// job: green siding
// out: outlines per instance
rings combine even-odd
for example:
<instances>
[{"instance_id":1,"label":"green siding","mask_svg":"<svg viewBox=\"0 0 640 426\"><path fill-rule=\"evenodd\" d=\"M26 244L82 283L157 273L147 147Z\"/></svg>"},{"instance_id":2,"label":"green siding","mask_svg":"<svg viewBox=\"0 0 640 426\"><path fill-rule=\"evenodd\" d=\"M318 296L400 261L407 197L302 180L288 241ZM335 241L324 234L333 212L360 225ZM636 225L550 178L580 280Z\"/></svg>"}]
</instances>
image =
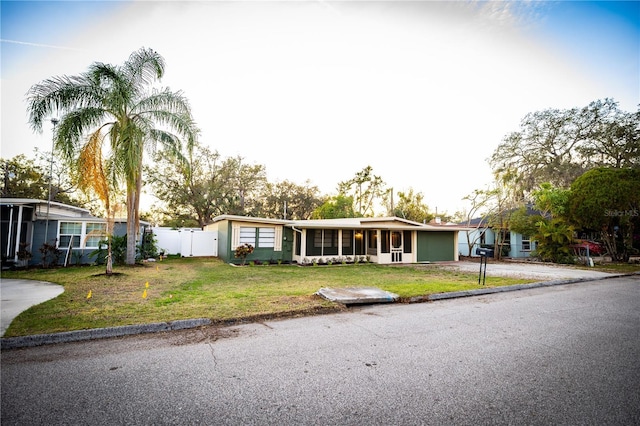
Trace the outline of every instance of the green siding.
<instances>
[{"instance_id":1,"label":"green siding","mask_svg":"<svg viewBox=\"0 0 640 426\"><path fill-rule=\"evenodd\" d=\"M222 261L228 262L234 258L233 254L230 249L231 244L230 240L231 234L231 223L228 221L222 221L218 226L218 256Z\"/></svg>"},{"instance_id":2,"label":"green siding","mask_svg":"<svg viewBox=\"0 0 640 426\"><path fill-rule=\"evenodd\" d=\"M253 252L246 257L246 262L257 261L265 262L282 260L283 261L291 261L293 255L292 251L293 235L293 230L284 227L282 235L285 239L282 243L282 251L274 251L273 248L264 248L256 247ZM218 230L218 257L228 263L232 263L241 264L241 259L235 257L234 252L231 248L232 221L224 221L227 225L219 225ZM245 226L244 223L240 223L240 226ZM273 226L271 225L263 225L266 226Z\"/></svg>"},{"instance_id":3,"label":"green siding","mask_svg":"<svg viewBox=\"0 0 640 426\"><path fill-rule=\"evenodd\" d=\"M418 232L417 245L417 262L434 261L451 261L455 260L455 237L454 232L448 231L441 231L437 232Z\"/></svg>"},{"instance_id":4,"label":"green siding","mask_svg":"<svg viewBox=\"0 0 640 426\"><path fill-rule=\"evenodd\" d=\"M284 261L291 261L293 257L293 244L294 238L293 233L294 231L290 228L285 227L283 230L282 252L280 252L281 256L280 258Z\"/></svg>"}]
</instances>

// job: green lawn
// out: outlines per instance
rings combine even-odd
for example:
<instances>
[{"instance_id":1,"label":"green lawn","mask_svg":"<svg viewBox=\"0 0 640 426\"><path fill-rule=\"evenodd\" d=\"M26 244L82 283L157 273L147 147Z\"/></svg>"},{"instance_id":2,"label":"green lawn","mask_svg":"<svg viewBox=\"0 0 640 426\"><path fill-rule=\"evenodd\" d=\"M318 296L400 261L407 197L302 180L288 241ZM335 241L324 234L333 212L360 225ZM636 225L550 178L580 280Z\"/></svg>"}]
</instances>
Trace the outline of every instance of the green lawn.
<instances>
[{"instance_id":1,"label":"green lawn","mask_svg":"<svg viewBox=\"0 0 640 426\"><path fill-rule=\"evenodd\" d=\"M5 337L195 318L208 318L216 322L247 320L276 316L306 315L324 311L345 309L313 294L322 287L374 286L398 294L403 298L477 288L477 274L460 273L433 266L384 266L372 264L320 266L279 265L234 267L213 258L172 258L159 262L130 267L115 267L116 276L104 276L104 267L90 266L3 272L2 278L17 278L47 281L63 285L66 291L54 299L28 309L14 320L7 331ZM532 280L498 277L486 277L486 286L491 287L531 282Z\"/></svg>"}]
</instances>

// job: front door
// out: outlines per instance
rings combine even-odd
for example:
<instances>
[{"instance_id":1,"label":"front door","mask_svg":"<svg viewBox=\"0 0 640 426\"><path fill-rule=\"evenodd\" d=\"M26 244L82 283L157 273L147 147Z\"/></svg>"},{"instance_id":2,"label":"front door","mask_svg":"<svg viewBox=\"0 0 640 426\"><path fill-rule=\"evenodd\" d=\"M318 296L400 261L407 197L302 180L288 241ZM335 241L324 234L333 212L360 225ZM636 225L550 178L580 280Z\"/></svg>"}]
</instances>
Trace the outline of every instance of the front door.
<instances>
[{"instance_id":1,"label":"front door","mask_svg":"<svg viewBox=\"0 0 640 426\"><path fill-rule=\"evenodd\" d=\"M402 238L403 240L403 233L398 231L392 231L390 236L391 240L391 263L402 263L403 245Z\"/></svg>"}]
</instances>

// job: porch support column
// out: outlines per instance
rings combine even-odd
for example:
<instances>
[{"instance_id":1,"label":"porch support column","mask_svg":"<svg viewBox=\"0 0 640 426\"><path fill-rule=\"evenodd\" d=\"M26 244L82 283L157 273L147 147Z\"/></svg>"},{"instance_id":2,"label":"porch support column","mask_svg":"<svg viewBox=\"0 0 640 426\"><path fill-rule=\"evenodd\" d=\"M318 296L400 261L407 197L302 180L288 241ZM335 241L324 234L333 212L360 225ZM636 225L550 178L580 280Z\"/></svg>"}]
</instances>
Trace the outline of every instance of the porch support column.
<instances>
[{"instance_id":1,"label":"porch support column","mask_svg":"<svg viewBox=\"0 0 640 426\"><path fill-rule=\"evenodd\" d=\"M23 212L23 205L20 205L19 208L18 212L17 225L16 234L15 245L14 260L17 264L18 261L18 253L20 241L21 233L21 228Z\"/></svg>"},{"instance_id":2,"label":"porch support column","mask_svg":"<svg viewBox=\"0 0 640 426\"><path fill-rule=\"evenodd\" d=\"M453 252L454 257L454 261L459 261L459 252L458 248L459 240L459 232L453 232L454 238L454 254Z\"/></svg>"},{"instance_id":3,"label":"porch support column","mask_svg":"<svg viewBox=\"0 0 640 426\"><path fill-rule=\"evenodd\" d=\"M8 231L7 242L6 253L6 257L9 258L10 256L12 234L13 216L13 205L9 206L10 211L9 222Z\"/></svg>"},{"instance_id":4,"label":"porch support column","mask_svg":"<svg viewBox=\"0 0 640 426\"><path fill-rule=\"evenodd\" d=\"M299 235L301 239L300 252L300 256L301 260L305 258L306 256L306 249L307 243L306 245L307 233L307 229L303 228L301 233L299 233Z\"/></svg>"}]
</instances>

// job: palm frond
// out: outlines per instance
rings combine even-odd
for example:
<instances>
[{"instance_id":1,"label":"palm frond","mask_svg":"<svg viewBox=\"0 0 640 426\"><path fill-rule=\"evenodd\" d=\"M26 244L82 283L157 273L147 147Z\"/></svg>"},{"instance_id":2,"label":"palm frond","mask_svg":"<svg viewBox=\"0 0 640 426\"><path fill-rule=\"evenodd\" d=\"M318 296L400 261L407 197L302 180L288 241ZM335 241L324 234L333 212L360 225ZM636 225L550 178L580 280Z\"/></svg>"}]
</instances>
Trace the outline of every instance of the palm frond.
<instances>
[{"instance_id":1,"label":"palm frond","mask_svg":"<svg viewBox=\"0 0 640 426\"><path fill-rule=\"evenodd\" d=\"M162 56L152 49L144 47L134 52L133 52L125 63L122 69L123 73L127 76L132 85L136 87L142 87L150 85L164 76L165 62Z\"/></svg>"},{"instance_id":2,"label":"palm frond","mask_svg":"<svg viewBox=\"0 0 640 426\"><path fill-rule=\"evenodd\" d=\"M33 130L41 133L43 121L49 116L54 115L79 108L94 107L100 107L104 94L99 88L95 87L88 79L83 76L61 76L45 80L31 87L27 94L28 109L30 114L29 122Z\"/></svg>"},{"instance_id":3,"label":"palm frond","mask_svg":"<svg viewBox=\"0 0 640 426\"><path fill-rule=\"evenodd\" d=\"M112 123L104 121L109 116L103 109L91 107L74 110L63 116L58 126L55 138L55 148L60 152L67 161L72 161L79 148L84 140L87 133L95 131L96 129L101 130L105 127L107 127Z\"/></svg>"},{"instance_id":4,"label":"palm frond","mask_svg":"<svg viewBox=\"0 0 640 426\"><path fill-rule=\"evenodd\" d=\"M77 162L78 168L79 186L85 192L90 191L94 192L105 204L105 208L109 211L109 184L105 171L102 153L103 136L99 129L90 135L88 141L82 148L79 153Z\"/></svg>"}]
</instances>

